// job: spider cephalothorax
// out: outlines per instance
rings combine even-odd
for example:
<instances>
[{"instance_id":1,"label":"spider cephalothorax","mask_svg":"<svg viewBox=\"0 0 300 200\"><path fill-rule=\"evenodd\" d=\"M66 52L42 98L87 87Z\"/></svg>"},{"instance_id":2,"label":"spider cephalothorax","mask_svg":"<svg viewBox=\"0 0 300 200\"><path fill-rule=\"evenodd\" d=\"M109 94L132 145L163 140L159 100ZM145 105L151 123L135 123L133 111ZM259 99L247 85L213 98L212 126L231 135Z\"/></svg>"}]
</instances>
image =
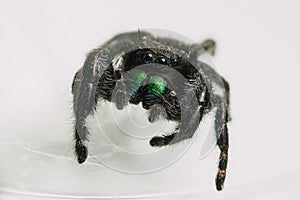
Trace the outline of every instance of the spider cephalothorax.
<instances>
[{"instance_id":1,"label":"spider cephalothorax","mask_svg":"<svg viewBox=\"0 0 300 200\"><path fill-rule=\"evenodd\" d=\"M207 40L200 44L191 45L169 38L156 38L146 32L133 32L118 35L101 47L94 50L89 54L82 68L76 74L71 88L74 96L73 107L75 115L75 136L76 142L75 146L78 162L83 163L86 159L88 154L87 145L87 137L89 133L86 123L87 117L95 111L98 99L103 99L114 103L118 109L122 109L129 104L137 104L141 103L144 109L149 110L148 122L155 122L160 116L178 123L173 133L154 137L148 142L152 147L158 146L171 145L192 137L196 131L203 116L209 112L212 108L216 108L215 125L217 143L221 151L219 165L219 171L216 178L217 191L222 189L226 173L228 149L228 133L227 126L229 111L229 84L208 65L197 60L199 56L206 51L213 54L215 49L215 43L211 40Z\"/></svg>"}]
</instances>

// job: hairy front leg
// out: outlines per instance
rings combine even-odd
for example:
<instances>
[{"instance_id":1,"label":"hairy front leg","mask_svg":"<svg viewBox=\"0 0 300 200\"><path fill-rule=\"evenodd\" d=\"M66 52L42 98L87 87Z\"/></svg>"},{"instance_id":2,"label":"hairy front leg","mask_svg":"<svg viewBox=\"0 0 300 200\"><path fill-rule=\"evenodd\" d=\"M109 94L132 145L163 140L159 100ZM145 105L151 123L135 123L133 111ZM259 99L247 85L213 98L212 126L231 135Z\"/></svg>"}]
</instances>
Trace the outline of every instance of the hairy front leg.
<instances>
[{"instance_id":1,"label":"hairy front leg","mask_svg":"<svg viewBox=\"0 0 300 200\"><path fill-rule=\"evenodd\" d=\"M88 129L86 125L86 120L88 116L92 113L95 108L95 92L93 92L93 89L90 84L85 84L80 80L76 79L76 76L74 80L73 89L72 87L74 97L73 100L73 107L75 118L75 150L77 157L77 159L79 163L83 163L86 159L88 154L87 143L88 139L87 138L89 133ZM74 81L76 80L77 82Z\"/></svg>"},{"instance_id":2,"label":"hairy front leg","mask_svg":"<svg viewBox=\"0 0 300 200\"><path fill-rule=\"evenodd\" d=\"M87 117L92 114L96 108L98 98L102 95L98 90L98 84L101 79L104 71L109 65L111 63L107 49L98 49L91 52L88 56L82 68L77 72L75 76L72 84L73 102L73 108L75 119L74 131L75 133L75 152L79 163L83 163L87 158L88 154L88 150L87 145L89 132L86 123ZM113 82L109 82L109 86ZM101 81L104 82L104 80Z\"/></svg>"},{"instance_id":3,"label":"hairy front leg","mask_svg":"<svg viewBox=\"0 0 300 200\"><path fill-rule=\"evenodd\" d=\"M212 56L214 56L216 51L216 42L214 40L210 39L207 39L205 40L199 44L194 44L191 46L193 54L192 57L197 57L207 52L209 54Z\"/></svg>"}]
</instances>

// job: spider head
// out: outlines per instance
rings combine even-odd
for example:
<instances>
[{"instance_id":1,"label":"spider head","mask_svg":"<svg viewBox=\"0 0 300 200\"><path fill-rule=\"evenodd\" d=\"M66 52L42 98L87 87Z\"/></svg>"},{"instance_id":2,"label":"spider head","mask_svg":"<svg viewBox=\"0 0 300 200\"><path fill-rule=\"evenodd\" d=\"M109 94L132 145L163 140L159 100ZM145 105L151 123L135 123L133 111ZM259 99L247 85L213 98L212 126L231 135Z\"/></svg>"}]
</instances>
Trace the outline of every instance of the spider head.
<instances>
[{"instance_id":1,"label":"spider head","mask_svg":"<svg viewBox=\"0 0 300 200\"><path fill-rule=\"evenodd\" d=\"M113 93L118 94L115 98L115 103L119 109L122 109L128 102L136 105L141 103L144 109L149 110L152 106L157 105L164 109L158 109L154 115L158 115L164 111L169 117L174 118L180 116L180 114L177 97L182 90L182 84L180 84L184 78L187 62L178 55L165 50L144 48L129 52L120 57L121 62L115 62L120 64L114 67L116 82L116 86Z\"/></svg>"}]
</instances>

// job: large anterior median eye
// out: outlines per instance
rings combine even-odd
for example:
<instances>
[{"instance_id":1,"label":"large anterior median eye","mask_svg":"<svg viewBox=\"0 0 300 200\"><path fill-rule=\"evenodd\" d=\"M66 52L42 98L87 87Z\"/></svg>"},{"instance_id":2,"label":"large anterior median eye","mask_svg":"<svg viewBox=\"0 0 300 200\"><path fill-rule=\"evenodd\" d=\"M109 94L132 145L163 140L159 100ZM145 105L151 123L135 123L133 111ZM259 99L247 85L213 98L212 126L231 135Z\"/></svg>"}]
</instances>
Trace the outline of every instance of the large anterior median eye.
<instances>
[{"instance_id":1,"label":"large anterior median eye","mask_svg":"<svg viewBox=\"0 0 300 200\"><path fill-rule=\"evenodd\" d=\"M152 62L153 60L153 54L150 52L146 52L141 55L141 60L142 58L143 63L148 64Z\"/></svg>"},{"instance_id":2,"label":"large anterior median eye","mask_svg":"<svg viewBox=\"0 0 300 200\"><path fill-rule=\"evenodd\" d=\"M167 65L167 59L164 57L158 57L155 61L155 63L162 64L163 65Z\"/></svg>"}]
</instances>

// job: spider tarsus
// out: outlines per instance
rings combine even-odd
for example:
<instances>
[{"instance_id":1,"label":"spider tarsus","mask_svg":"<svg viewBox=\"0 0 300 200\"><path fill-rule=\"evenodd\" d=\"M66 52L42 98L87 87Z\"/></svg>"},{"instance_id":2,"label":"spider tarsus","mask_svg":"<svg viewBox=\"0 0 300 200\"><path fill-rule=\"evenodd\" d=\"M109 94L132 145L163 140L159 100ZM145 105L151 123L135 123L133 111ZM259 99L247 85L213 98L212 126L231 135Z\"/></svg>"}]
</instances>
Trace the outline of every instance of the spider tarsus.
<instances>
[{"instance_id":1,"label":"spider tarsus","mask_svg":"<svg viewBox=\"0 0 300 200\"><path fill-rule=\"evenodd\" d=\"M148 120L150 123L154 123L155 122L155 118L151 116L150 117L149 115Z\"/></svg>"},{"instance_id":2,"label":"spider tarsus","mask_svg":"<svg viewBox=\"0 0 300 200\"><path fill-rule=\"evenodd\" d=\"M150 143L151 146L155 147L159 147L167 145L171 142L174 137L174 135L169 135L165 136L156 136L151 139L149 143Z\"/></svg>"},{"instance_id":3,"label":"spider tarsus","mask_svg":"<svg viewBox=\"0 0 300 200\"><path fill-rule=\"evenodd\" d=\"M150 143L151 146L156 147L160 147L165 145L165 138L160 136L156 136L152 138L149 143Z\"/></svg>"},{"instance_id":4,"label":"spider tarsus","mask_svg":"<svg viewBox=\"0 0 300 200\"><path fill-rule=\"evenodd\" d=\"M75 149L76 149L77 160L79 164L82 164L87 159L88 151L87 147L84 145L82 140L77 140L79 141L76 141Z\"/></svg>"},{"instance_id":5,"label":"spider tarsus","mask_svg":"<svg viewBox=\"0 0 300 200\"><path fill-rule=\"evenodd\" d=\"M223 189L223 185L225 180L226 174L226 170L219 170L215 180L216 184L216 188L219 192L220 191Z\"/></svg>"},{"instance_id":6,"label":"spider tarsus","mask_svg":"<svg viewBox=\"0 0 300 200\"><path fill-rule=\"evenodd\" d=\"M216 42L214 40L210 39L208 39L204 40L201 44L201 45L209 54L213 56L215 55L216 47Z\"/></svg>"}]
</instances>

